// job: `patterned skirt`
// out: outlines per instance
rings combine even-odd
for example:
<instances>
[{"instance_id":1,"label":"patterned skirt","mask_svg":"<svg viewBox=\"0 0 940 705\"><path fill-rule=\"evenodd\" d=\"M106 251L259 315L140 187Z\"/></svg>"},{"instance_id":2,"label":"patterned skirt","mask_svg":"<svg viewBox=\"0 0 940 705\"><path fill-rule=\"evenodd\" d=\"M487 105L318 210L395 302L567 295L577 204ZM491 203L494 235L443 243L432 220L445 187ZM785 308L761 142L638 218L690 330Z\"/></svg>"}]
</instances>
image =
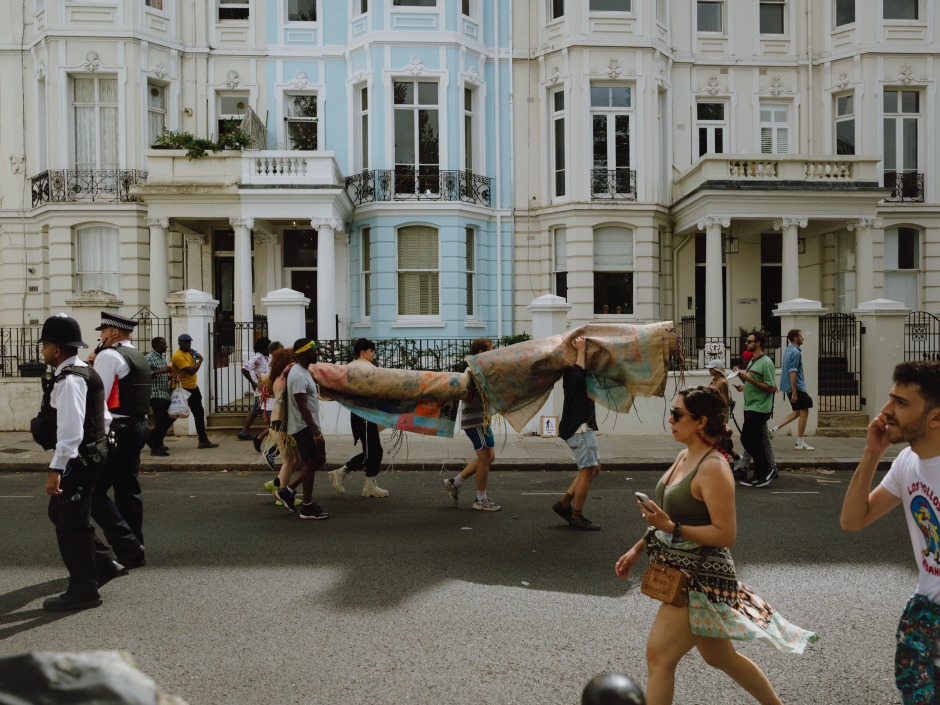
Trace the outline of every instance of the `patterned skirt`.
<instances>
[{"instance_id":1,"label":"patterned skirt","mask_svg":"<svg viewBox=\"0 0 940 705\"><path fill-rule=\"evenodd\" d=\"M702 546L690 541L683 541L673 544L670 535L662 531L649 531L646 538L649 563L660 563L682 570L691 575L701 565L690 586L688 606L692 633L702 636L748 641L757 640L767 642L782 652L803 653L807 644L817 641L818 636L787 621L769 604L737 580L733 559L728 549Z\"/></svg>"}]
</instances>

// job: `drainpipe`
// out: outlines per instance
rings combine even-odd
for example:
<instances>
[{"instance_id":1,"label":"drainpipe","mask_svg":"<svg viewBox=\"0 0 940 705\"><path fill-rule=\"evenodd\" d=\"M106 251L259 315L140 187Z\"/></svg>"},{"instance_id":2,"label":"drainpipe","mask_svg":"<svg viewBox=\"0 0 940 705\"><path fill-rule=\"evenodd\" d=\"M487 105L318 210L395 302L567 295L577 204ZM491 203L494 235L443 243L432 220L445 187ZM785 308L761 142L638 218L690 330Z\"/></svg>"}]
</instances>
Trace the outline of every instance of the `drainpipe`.
<instances>
[{"instance_id":1,"label":"drainpipe","mask_svg":"<svg viewBox=\"0 0 940 705\"><path fill-rule=\"evenodd\" d=\"M812 3L807 2L805 13L806 17L807 39L807 55L808 61L807 65L808 77L808 135L809 157L815 156L814 135L814 104L815 100L814 93L813 64L812 66L813 46L811 12Z\"/></svg>"},{"instance_id":2,"label":"drainpipe","mask_svg":"<svg viewBox=\"0 0 940 705\"><path fill-rule=\"evenodd\" d=\"M499 30L498 19L500 7L500 0L494 0L492 21L494 37L495 96L496 162L495 166L496 190L496 269L497 285L496 289L497 301L497 339L503 336L503 293L502 270L502 218L501 209L502 205L501 190L503 185L501 179L501 158L502 152L500 98L500 87Z\"/></svg>"}]
</instances>

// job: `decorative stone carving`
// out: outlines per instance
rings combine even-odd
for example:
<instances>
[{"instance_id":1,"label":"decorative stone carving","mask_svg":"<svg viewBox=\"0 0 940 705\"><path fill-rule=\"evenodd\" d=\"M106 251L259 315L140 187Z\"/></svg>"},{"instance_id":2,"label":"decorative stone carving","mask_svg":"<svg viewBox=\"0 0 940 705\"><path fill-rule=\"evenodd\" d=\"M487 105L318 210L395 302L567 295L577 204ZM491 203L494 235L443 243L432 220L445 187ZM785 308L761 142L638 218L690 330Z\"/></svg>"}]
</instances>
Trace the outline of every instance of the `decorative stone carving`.
<instances>
[{"instance_id":1,"label":"decorative stone carving","mask_svg":"<svg viewBox=\"0 0 940 705\"><path fill-rule=\"evenodd\" d=\"M879 229L883 228L883 219L876 216L864 216L855 221L847 223L847 228L849 231L853 231L857 228L870 228Z\"/></svg>"},{"instance_id":2,"label":"decorative stone carving","mask_svg":"<svg viewBox=\"0 0 940 705\"><path fill-rule=\"evenodd\" d=\"M353 82L357 84L363 82L366 74L364 70L360 67L354 72L353 77Z\"/></svg>"},{"instance_id":3,"label":"decorative stone carving","mask_svg":"<svg viewBox=\"0 0 940 705\"><path fill-rule=\"evenodd\" d=\"M307 74L302 70L298 70L295 75L294 79L288 84L294 89L305 90L311 87L311 84L307 77Z\"/></svg>"},{"instance_id":4,"label":"decorative stone carving","mask_svg":"<svg viewBox=\"0 0 940 705\"><path fill-rule=\"evenodd\" d=\"M705 93L714 96L719 94L725 92L717 76L711 75L707 81L704 90Z\"/></svg>"},{"instance_id":5,"label":"decorative stone carving","mask_svg":"<svg viewBox=\"0 0 940 705\"><path fill-rule=\"evenodd\" d=\"M159 218L155 218L147 217L147 225L151 227L156 226L160 226L165 229L167 229L169 225L169 218L165 217Z\"/></svg>"},{"instance_id":6,"label":"decorative stone carving","mask_svg":"<svg viewBox=\"0 0 940 705\"><path fill-rule=\"evenodd\" d=\"M554 85L562 78L562 74L557 66L554 66L551 72L548 77L548 82Z\"/></svg>"},{"instance_id":7,"label":"decorative stone carving","mask_svg":"<svg viewBox=\"0 0 940 705\"><path fill-rule=\"evenodd\" d=\"M26 154L11 154L9 158L11 166L11 172L14 174L18 174L22 173L25 165L26 158Z\"/></svg>"},{"instance_id":8,"label":"decorative stone carving","mask_svg":"<svg viewBox=\"0 0 940 705\"><path fill-rule=\"evenodd\" d=\"M410 64L406 66L404 70L414 76L417 76L424 73L426 69L419 55L412 56Z\"/></svg>"},{"instance_id":9,"label":"decorative stone carving","mask_svg":"<svg viewBox=\"0 0 940 705\"><path fill-rule=\"evenodd\" d=\"M93 72L98 70L101 66L100 58L97 52L92 50L86 54L83 66L85 70Z\"/></svg>"},{"instance_id":10,"label":"decorative stone carving","mask_svg":"<svg viewBox=\"0 0 940 705\"><path fill-rule=\"evenodd\" d=\"M230 89L234 89L238 87L241 82L239 75L236 70L231 70L227 72L225 81L224 82L225 86Z\"/></svg>"},{"instance_id":11,"label":"decorative stone carving","mask_svg":"<svg viewBox=\"0 0 940 705\"><path fill-rule=\"evenodd\" d=\"M783 85L782 79L778 76L773 76L770 81L770 84L766 92L770 95L775 96L779 96L787 92L786 88Z\"/></svg>"},{"instance_id":12,"label":"decorative stone carving","mask_svg":"<svg viewBox=\"0 0 940 705\"><path fill-rule=\"evenodd\" d=\"M847 73L841 73L838 80L835 85L839 90L845 90L848 86L850 82L848 78Z\"/></svg>"},{"instance_id":13,"label":"decorative stone carving","mask_svg":"<svg viewBox=\"0 0 940 705\"><path fill-rule=\"evenodd\" d=\"M45 79L47 70L45 63L42 62L37 65L35 73L35 78L37 81L41 81Z\"/></svg>"},{"instance_id":14,"label":"decorative stone carving","mask_svg":"<svg viewBox=\"0 0 940 705\"><path fill-rule=\"evenodd\" d=\"M609 62L608 67L604 72L610 79L617 79L623 76L623 72L620 67L619 62L616 58L611 58Z\"/></svg>"},{"instance_id":15,"label":"decorative stone carving","mask_svg":"<svg viewBox=\"0 0 940 705\"><path fill-rule=\"evenodd\" d=\"M808 219L804 217L794 217L784 217L774 222L773 227L774 231L781 231L784 229L795 225L799 228L806 228L808 224Z\"/></svg>"},{"instance_id":16,"label":"decorative stone carving","mask_svg":"<svg viewBox=\"0 0 940 705\"><path fill-rule=\"evenodd\" d=\"M465 74L464 72L464 81L466 84L477 85L481 84L481 79L479 75L475 66L471 66Z\"/></svg>"},{"instance_id":17,"label":"decorative stone carving","mask_svg":"<svg viewBox=\"0 0 940 705\"><path fill-rule=\"evenodd\" d=\"M230 224L234 227L244 227L250 230L253 230L255 221L253 218L230 218Z\"/></svg>"},{"instance_id":18,"label":"decorative stone carving","mask_svg":"<svg viewBox=\"0 0 940 705\"><path fill-rule=\"evenodd\" d=\"M167 70L161 61L155 65L151 72L157 79L163 80L167 75Z\"/></svg>"},{"instance_id":19,"label":"decorative stone carving","mask_svg":"<svg viewBox=\"0 0 940 705\"><path fill-rule=\"evenodd\" d=\"M207 236L202 234L194 233L184 233L184 240L187 246L191 248L195 248L203 246L207 241Z\"/></svg>"},{"instance_id":20,"label":"decorative stone carving","mask_svg":"<svg viewBox=\"0 0 940 705\"><path fill-rule=\"evenodd\" d=\"M321 227L329 227L334 231L334 235L338 235L344 231L344 223L341 219L335 218L313 218L311 221L311 226L317 230Z\"/></svg>"},{"instance_id":21,"label":"decorative stone carving","mask_svg":"<svg viewBox=\"0 0 940 705\"><path fill-rule=\"evenodd\" d=\"M911 65L902 65L898 74L896 80L905 85L909 85L916 79L914 78Z\"/></svg>"},{"instance_id":22,"label":"decorative stone carving","mask_svg":"<svg viewBox=\"0 0 940 705\"><path fill-rule=\"evenodd\" d=\"M720 225L722 228L726 228L730 227L731 219L727 216L706 216L697 222L697 226L699 230L705 230L716 225Z\"/></svg>"}]
</instances>

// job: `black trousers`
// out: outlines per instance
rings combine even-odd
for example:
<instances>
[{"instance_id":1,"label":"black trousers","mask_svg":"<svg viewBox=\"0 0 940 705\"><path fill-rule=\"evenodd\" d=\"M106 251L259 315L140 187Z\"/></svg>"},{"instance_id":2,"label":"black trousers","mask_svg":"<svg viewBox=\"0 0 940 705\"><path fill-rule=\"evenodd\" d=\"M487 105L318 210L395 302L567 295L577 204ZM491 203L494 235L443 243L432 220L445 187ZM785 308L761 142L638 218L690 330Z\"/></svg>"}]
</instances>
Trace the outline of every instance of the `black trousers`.
<instances>
[{"instance_id":1,"label":"black trousers","mask_svg":"<svg viewBox=\"0 0 940 705\"><path fill-rule=\"evenodd\" d=\"M365 468L366 477L374 477L379 474L381 463L384 453L377 424L366 420L355 414L351 414L351 423L354 438L362 441L362 451L346 462L345 466L350 472Z\"/></svg>"},{"instance_id":2,"label":"black trousers","mask_svg":"<svg viewBox=\"0 0 940 705\"><path fill-rule=\"evenodd\" d=\"M191 389L185 390L191 393L188 399L188 405L190 409L196 429L199 442L207 442L209 441L205 428L205 414L202 402L202 396L198 386Z\"/></svg>"},{"instance_id":3,"label":"black trousers","mask_svg":"<svg viewBox=\"0 0 940 705\"><path fill-rule=\"evenodd\" d=\"M163 444L166 433L172 424L174 420L169 417L168 411L170 400L161 398L152 397L150 402L154 416L154 427L147 436L146 445L152 449L159 449Z\"/></svg>"},{"instance_id":4,"label":"black trousers","mask_svg":"<svg viewBox=\"0 0 940 705\"><path fill-rule=\"evenodd\" d=\"M99 539L91 522L91 511L96 481L101 467L100 463L88 466L73 459L60 479L61 495L49 497L48 515L55 526L57 542L60 554L69 574L67 594L78 598L95 597L97 593L99 570L106 571L116 556L110 548Z\"/></svg>"},{"instance_id":5,"label":"black trousers","mask_svg":"<svg viewBox=\"0 0 940 705\"><path fill-rule=\"evenodd\" d=\"M766 479L770 472L770 463L764 447L764 428L772 414L744 410L744 422L741 432L741 440L742 444L754 462L754 479Z\"/></svg>"},{"instance_id":6,"label":"black trousers","mask_svg":"<svg viewBox=\"0 0 940 705\"><path fill-rule=\"evenodd\" d=\"M129 558L137 556L144 541L142 532L143 510L142 492L139 481L140 455L147 433L146 417L113 419L111 426L115 442L111 448L96 486L92 512L92 516L102 529L119 558ZM114 499L109 498L108 491L114 487Z\"/></svg>"}]
</instances>

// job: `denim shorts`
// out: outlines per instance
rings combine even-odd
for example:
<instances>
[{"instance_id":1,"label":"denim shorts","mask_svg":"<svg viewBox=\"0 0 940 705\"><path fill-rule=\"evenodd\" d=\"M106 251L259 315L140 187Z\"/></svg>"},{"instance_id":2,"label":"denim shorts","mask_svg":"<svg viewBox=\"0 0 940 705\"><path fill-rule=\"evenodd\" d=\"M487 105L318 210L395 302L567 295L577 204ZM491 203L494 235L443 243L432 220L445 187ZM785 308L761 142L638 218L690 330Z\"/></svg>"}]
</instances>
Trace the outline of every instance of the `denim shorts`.
<instances>
[{"instance_id":1,"label":"denim shorts","mask_svg":"<svg viewBox=\"0 0 940 705\"><path fill-rule=\"evenodd\" d=\"M580 433L576 433L565 441L573 451L576 463L579 469L595 467L599 464L600 459L596 435L594 429L589 429Z\"/></svg>"},{"instance_id":2,"label":"denim shorts","mask_svg":"<svg viewBox=\"0 0 940 705\"><path fill-rule=\"evenodd\" d=\"M465 433L471 441L473 445L474 451L478 451L484 448L493 448L495 444L494 438L491 427L488 424L487 426L468 429L464 429Z\"/></svg>"}]
</instances>

